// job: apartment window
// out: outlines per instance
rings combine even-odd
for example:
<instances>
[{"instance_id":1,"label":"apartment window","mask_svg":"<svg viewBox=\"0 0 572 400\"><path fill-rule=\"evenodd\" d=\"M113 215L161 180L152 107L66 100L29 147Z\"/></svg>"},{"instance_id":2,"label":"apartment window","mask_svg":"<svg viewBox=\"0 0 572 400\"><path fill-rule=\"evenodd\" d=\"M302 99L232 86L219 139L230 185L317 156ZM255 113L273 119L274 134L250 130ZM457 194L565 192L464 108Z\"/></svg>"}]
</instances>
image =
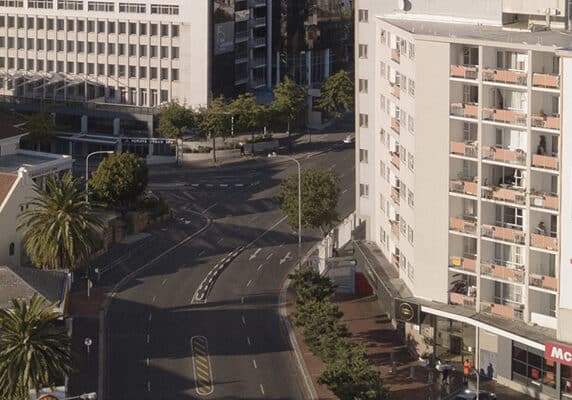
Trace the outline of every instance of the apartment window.
<instances>
[{"instance_id":1,"label":"apartment window","mask_svg":"<svg viewBox=\"0 0 572 400\"><path fill-rule=\"evenodd\" d=\"M119 12L122 13L135 13L142 14L146 13L146 5L143 3L119 3Z\"/></svg>"},{"instance_id":2,"label":"apartment window","mask_svg":"<svg viewBox=\"0 0 572 400\"><path fill-rule=\"evenodd\" d=\"M92 1L88 1L88 11L109 12L114 12L114 2Z\"/></svg>"},{"instance_id":3,"label":"apartment window","mask_svg":"<svg viewBox=\"0 0 572 400\"><path fill-rule=\"evenodd\" d=\"M129 78L135 78L136 76L136 67L134 66L129 66Z\"/></svg>"},{"instance_id":4,"label":"apartment window","mask_svg":"<svg viewBox=\"0 0 572 400\"><path fill-rule=\"evenodd\" d=\"M414 81L410 79L409 82L409 93L413 98L415 94L415 83Z\"/></svg>"},{"instance_id":5,"label":"apartment window","mask_svg":"<svg viewBox=\"0 0 572 400\"><path fill-rule=\"evenodd\" d=\"M107 67L108 75L111 76L115 76L115 65L113 64L108 64ZM115 96L110 96L113 97Z\"/></svg>"},{"instance_id":6,"label":"apartment window","mask_svg":"<svg viewBox=\"0 0 572 400\"><path fill-rule=\"evenodd\" d=\"M413 60L415 59L415 44L411 43L409 43L409 58Z\"/></svg>"},{"instance_id":7,"label":"apartment window","mask_svg":"<svg viewBox=\"0 0 572 400\"><path fill-rule=\"evenodd\" d=\"M78 20L76 26L78 32L83 32L85 29L85 22L82 20Z\"/></svg>"},{"instance_id":8,"label":"apartment window","mask_svg":"<svg viewBox=\"0 0 572 400\"><path fill-rule=\"evenodd\" d=\"M359 9L358 12L358 21L361 22L367 23L368 21L368 10L366 9Z\"/></svg>"},{"instance_id":9,"label":"apartment window","mask_svg":"<svg viewBox=\"0 0 572 400\"><path fill-rule=\"evenodd\" d=\"M69 19L68 21L67 19L67 31L74 31L74 24L75 26L74 20Z\"/></svg>"},{"instance_id":10,"label":"apartment window","mask_svg":"<svg viewBox=\"0 0 572 400\"><path fill-rule=\"evenodd\" d=\"M125 22L119 22L118 29L119 34L126 34L127 30L127 26Z\"/></svg>"},{"instance_id":11,"label":"apartment window","mask_svg":"<svg viewBox=\"0 0 572 400\"><path fill-rule=\"evenodd\" d=\"M24 58L23 60L23 58L18 58L17 61L17 69L22 70L26 69L25 68Z\"/></svg>"},{"instance_id":12,"label":"apartment window","mask_svg":"<svg viewBox=\"0 0 572 400\"><path fill-rule=\"evenodd\" d=\"M95 32L95 21L91 20L88 20L87 23L87 30L90 34L91 33Z\"/></svg>"},{"instance_id":13,"label":"apartment window","mask_svg":"<svg viewBox=\"0 0 572 400\"><path fill-rule=\"evenodd\" d=\"M359 44L358 50L359 58L366 59L368 58L367 49L367 45L365 44Z\"/></svg>"},{"instance_id":14,"label":"apartment window","mask_svg":"<svg viewBox=\"0 0 572 400\"><path fill-rule=\"evenodd\" d=\"M97 29L98 33L105 33L105 29L106 25L105 21L98 21L97 24Z\"/></svg>"},{"instance_id":15,"label":"apartment window","mask_svg":"<svg viewBox=\"0 0 572 400\"><path fill-rule=\"evenodd\" d=\"M70 52L74 52L74 49L75 45L74 41L70 40L68 40L67 43L67 51Z\"/></svg>"},{"instance_id":16,"label":"apartment window","mask_svg":"<svg viewBox=\"0 0 572 400\"><path fill-rule=\"evenodd\" d=\"M146 78L147 76L147 67L143 66L141 67L139 67L139 78Z\"/></svg>"},{"instance_id":17,"label":"apartment window","mask_svg":"<svg viewBox=\"0 0 572 400\"><path fill-rule=\"evenodd\" d=\"M410 114L408 117L408 128L409 132L414 133L414 119Z\"/></svg>"},{"instance_id":18,"label":"apartment window","mask_svg":"<svg viewBox=\"0 0 572 400\"><path fill-rule=\"evenodd\" d=\"M408 240L413 246L414 240L414 233L412 228L408 224L407 229L407 234Z\"/></svg>"},{"instance_id":19,"label":"apartment window","mask_svg":"<svg viewBox=\"0 0 572 400\"><path fill-rule=\"evenodd\" d=\"M64 62L62 61L57 61L56 66L56 71L57 73L61 73L65 72L64 69Z\"/></svg>"},{"instance_id":20,"label":"apartment window","mask_svg":"<svg viewBox=\"0 0 572 400\"><path fill-rule=\"evenodd\" d=\"M178 81L179 79L179 69L174 68L172 69L171 70L171 80L174 81Z\"/></svg>"},{"instance_id":21,"label":"apartment window","mask_svg":"<svg viewBox=\"0 0 572 400\"><path fill-rule=\"evenodd\" d=\"M160 49L161 58L168 58L169 56L169 51L168 46L161 46Z\"/></svg>"},{"instance_id":22,"label":"apartment window","mask_svg":"<svg viewBox=\"0 0 572 400\"><path fill-rule=\"evenodd\" d=\"M407 159L407 154L406 150L404 146L400 145L400 152L399 150L400 162L402 163L406 163Z\"/></svg>"},{"instance_id":23,"label":"apartment window","mask_svg":"<svg viewBox=\"0 0 572 400\"><path fill-rule=\"evenodd\" d=\"M158 4L151 4L151 14L173 15L178 15L179 13L179 7L178 5Z\"/></svg>"},{"instance_id":24,"label":"apartment window","mask_svg":"<svg viewBox=\"0 0 572 400\"><path fill-rule=\"evenodd\" d=\"M158 25L156 23L152 23L151 25L150 23L150 35L153 36L157 36L158 34Z\"/></svg>"},{"instance_id":25,"label":"apartment window","mask_svg":"<svg viewBox=\"0 0 572 400\"><path fill-rule=\"evenodd\" d=\"M137 23L129 23L128 28L129 26L129 34L132 35L136 35L137 33Z\"/></svg>"},{"instance_id":26,"label":"apartment window","mask_svg":"<svg viewBox=\"0 0 572 400\"><path fill-rule=\"evenodd\" d=\"M97 44L97 53L100 54L104 54L105 52L105 43L99 42Z\"/></svg>"},{"instance_id":27,"label":"apartment window","mask_svg":"<svg viewBox=\"0 0 572 400\"><path fill-rule=\"evenodd\" d=\"M163 80L168 80L168 68L161 68L160 71L160 79Z\"/></svg>"},{"instance_id":28,"label":"apartment window","mask_svg":"<svg viewBox=\"0 0 572 400\"><path fill-rule=\"evenodd\" d=\"M57 7L58 9L67 10L83 10L83 1L81 0L58 0Z\"/></svg>"},{"instance_id":29,"label":"apartment window","mask_svg":"<svg viewBox=\"0 0 572 400\"><path fill-rule=\"evenodd\" d=\"M399 224L400 232L403 237L407 236L407 226L408 226L405 219L401 216L400 215Z\"/></svg>"},{"instance_id":30,"label":"apartment window","mask_svg":"<svg viewBox=\"0 0 572 400\"><path fill-rule=\"evenodd\" d=\"M47 51L53 51L54 49L54 40L52 39L48 39L47 42ZM10 47L10 39L12 38L8 38L8 47Z\"/></svg>"},{"instance_id":31,"label":"apartment window","mask_svg":"<svg viewBox=\"0 0 572 400\"><path fill-rule=\"evenodd\" d=\"M134 57L132 56L136 56L136 52L137 48L136 45L132 44L131 43L128 47L129 56Z\"/></svg>"},{"instance_id":32,"label":"apartment window","mask_svg":"<svg viewBox=\"0 0 572 400\"><path fill-rule=\"evenodd\" d=\"M400 53L407 54L407 41L403 39L401 39L400 44Z\"/></svg>"},{"instance_id":33,"label":"apartment window","mask_svg":"<svg viewBox=\"0 0 572 400\"><path fill-rule=\"evenodd\" d=\"M387 234L386 234L385 230L382 230L384 229L380 227L380 240L382 243L386 243L387 237L386 239Z\"/></svg>"},{"instance_id":34,"label":"apartment window","mask_svg":"<svg viewBox=\"0 0 572 400\"><path fill-rule=\"evenodd\" d=\"M15 25L15 18L11 16L9 16L8 19L8 28L13 28Z\"/></svg>"},{"instance_id":35,"label":"apartment window","mask_svg":"<svg viewBox=\"0 0 572 400\"><path fill-rule=\"evenodd\" d=\"M407 272L408 278L412 281L414 281L414 269L413 265L409 262L407 262Z\"/></svg>"},{"instance_id":36,"label":"apartment window","mask_svg":"<svg viewBox=\"0 0 572 400\"><path fill-rule=\"evenodd\" d=\"M414 155L410 153L409 152L408 159L408 166L411 171L414 171Z\"/></svg>"},{"instance_id":37,"label":"apartment window","mask_svg":"<svg viewBox=\"0 0 572 400\"><path fill-rule=\"evenodd\" d=\"M399 75L398 83L400 87L400 88L403 92L407 92L407 78L405 75L401 74L402 75Z\"/></svg>"},{"instance_id":38,"label":"apartment window","mask_svg":"<svg viewBox=\"0 0 572 400\"><path fill-rule=\"evenodd\" d=\"M172 47L171 50L171 58L174 59L178 59L179 57L179 47Z\"/></svg>"},{"instance_id":39,"label":"apartment window","mask_svg":"<svg viewBox=\"0 0 572 400\"><path fill-rule=\"evenodd\" d=\"M24 49L25 47L25 42L24 38L17 38L17 48L20 49Z\"/></svg>"},{"instance_id":40,"label":"apartment window","mask_svg":"<svg viewBox=\"0 0 572 400\"><path fill-rule=\"evenodd\" d=\"M385 203L385 197L384 195L380 193L380 210L383 212L385 212L386 208Z\"/></svg>"},{"instance_id":41,"label":"apartment window","mask_svg":"<svg viewBox=\"0 0 572 400\"><path fill-rule=\"evenodd\" d=\"M368 114L359 113L359 123L361 128L367 128L368 126Z\"/></svg>"},{"instance_id":42,"label":"apartment window","mask_svg":"<svg viewBox=\"0 0 572 400\"><path fill-rule=\"evenodd\" d=\"M90 54L94 53L95 51L95 42L87 42L87 53Z\"/></svg>"},{"instance_id":43,"label":"apartment window","mask_svg":"<svg viewBox=\"0 0 572 400\"><path fill-rule=\"evenodd\" d=\"M158 53L157 46L150 46L150 57L152 58L156 58Z\"/></svg>"},{"instance_id":44,"label":"apartment window","mask_svg":"<svg viewBox=\"0 0 572 400\"><path fill-rule=\"evenodd\" d=\"M65 20L63 19L58 18L56 21L56 25L57 31L64 31L65 29Z\"/></svg>"},{"instance_id":45,"label":"apartment window","mask_svg":"<svg viewBox=\"0 0 572 400\"><path fill-rule=\"evenodd\" d=\"M126 69L125 65L119 65L118 68L118 76L121 77L125 77L126 73Z\"/></svg>"},{"instance_id":46,"label":"apartment window","mask_svg":"<svg viewBox=\"0 0 572 400\"><path fill-rule=\"evenodd\" d=\"M142 57L146 57L147 55L147 46L145 45L140 45L139 48L139 56Z\"/></svg>"},{"instance_id":47,"label":"apartment window","mask_svg":"<svg viewBox=\"0 0 572 400\"><path fill-rule=\"evenodd\" d=\"M382 78L385 78L386 76L386 65L382 60L380 63L380 74Z\"/></svg>"},{"instance_id":48,"label":"apartment window","mask_svg":"<svg viewBox=\"0 0 572 400\"><path fill-rule=\"evenodd\" d=\"M83 74L85 70L84 67L84 63L82 62L78 62L77 65L77 73L79 74Z\"/></svg>"},{"instance_id":49,"label":"apartment window","mask_svg":"<svg viewBox=\"0 0 572 400\"><path fill-rule=\"evenodd\" d=\"M116 28L115 22L109 21L107 24L107 30L109 34L114 34L115 32L115 26Z\"/></svg>"},{"instance_id":50,"label":"apartment window","mask_svg":"<svg viewBox=\"0 0 572 400\"><path fill-rule=\"evenodd\" d=\"M380 34L380 41L382 45L385 45L387 42L387 34L385 30L383 29L381 29Z\"/></svg>"},{"instance_id":51,"label":"apartment window","mask_svg":"<svg viewBox=\"0 0 572 400\"><path fill-rule=\"evenodd\" d=\"M163 37L169 36L169 25L165 24L161 24L161 36L165 36Z\"/></svg>"},{"instance_id":52,"label":"apartment window","mask_svg":"<svg viewBox=\"0 0 572 400\"><path fill-rule=\"evenodd\" d=\"M154 80L158 78L158 71L156 67L151 67L150 70L150 79L152 79Z\"/></svg>"},{"instance_id":53,"label":"apartment window","mask_svg":"<svg viewBox=\"0 0 572 400\"><path fill-rule=\"evenodd\" d=\"M367 184L360 184L359 191L360 189L360 197L368 198L369 196L369 185Z\"/></svg>"},{"instance_id":54,"label":"apartment window","mask_svg":"<svg viewBox=\"0 0 572 400\"><path fill-rule=\"evenodd\" d=\"M406 199L406 195L408 188L407 190L407 185L401 181L398 181L399 192L399 196L404 202Z\"/></svg>"},{"instance_id":55,"label":"apartment window","mask_svg":"<svg viewBox=\"0 0 572 400\"><path fill-rule=\"evenodd\" d=\"M36 48L39 52L40 51L44 50L44 39L36 39Z\"/></svg>"},{"instance_id":56,"label":"apartment window","mask_svg":"<svg viewBox=\"0 0 572 400\"><path fill-rule=\"evenodd\" d=\"M384 95L380 95L380 107L382 111L385 111L386 109L386 97Z\"/></svg>"},{"instance_id":57,"label":"apartment window","mask_svg":"<svg viewBox=\"0 0 572 400\"><path fill-rule=\"evenodd\" d=\"M27 28L30 29L34 29L34 24L35 20L34 17L28 17L27 20Z\"/></svg>"},{"instance_id":58,"label":"apartment window","mask_svg":"<svg viewBox=\"0 0 572 400\"><path fill-rule=\"evenodd\" d=\"M55 49L59 52L63 52L64 50L64 41L62 40L57 40L56 43L57 48Z\"/></svg>"},{"instance_id":59,"label":"apartment window","mask_svg":"<svg viewBox=\"0 0 572 400\"><path fill-rule=\"evenodd\" d=\"M368 80L366 79L359 79L359 92L362 93L367 93L368 91Z\"/></svg>"},{"instance_id":60,"label":"apartment window","mask_svg":"<svg viewBox=\"0 0 572 400\"><path fill-rule=\"evenodd\" d=\"M79 41L78 43L77 41L77 51L78 53L82 53L84 52L85 44L83 41Z\"/></svg>"},{"instance_id":61,"label":"apartment window","mask_svg":"<svg viewBox=\"0 0 572 400\"><path fill-rule=\"evenodd\" d=\"M161 103L168 102L168 91L166 90L161 90L160 93L160 101Z\"/></svg>"},{"instance_id":62,"label":"apartment window","mask_svg":"<svg viewBox=\"0 0 572 400\"><path fill-rule=\"evenodd\" d=\"M97 74L100 75L105 75L105 64L101 64L101 63L97 65L97 71L98 69Z\"/></svg>"},{"instance_id":63,"label":"apartment window","mask_svg":"<svg viewBox=\"0 0 572 400\"><path fill-rule=\"evenodd\" d=\"M382 161L380 161L380 174L383 179L386 180L386 166L384 162Z\"/></svg>"},{"instance_id":64,"label":"apartment window","mask_svg":"<svg viewBox=\"0 0 572 400\"><path fill-rule=\"evenodd\" d=\"M145 23L140 23L139 26L139 34L142 35L147 35L147 24Z\"/></svg>"},{"instance_id":65,"label":"apartment window","mask_svg":"<svg viewBox=\"0 0 572 400\"><path fill-rule=\"evenodd\" d=\"M172 25L171 28L171 36L174 37L179 37L179 26L177 25Z\"/></svg>"},{"instance_id":66,"label":"apartment window","mask_svg":"<svg viewBox=\"0 0 572 400\"><path fill-rule=\"evenodd\" d=\"M15 65L15 61L14 58L10 58L12 57L8 58L8 69L14 69ZM11 82L10 80L9 82ZM52 62L53 64L53 61Z\"/></svg>"},{"instance_id":67,"label":"apartment window","mask_svg":"<svg viewBox=\"0 0 572 400\"><path fill-rule=\"evenodd\" d=\"M113 43L108 43L108 54L110 55L114 55L115 53L115 44Z\"/></svg>"},{"instance_id":68,"label":"apartment window","mask_svg":"<svg viewBox=\"0 0 572 400\"><path fill-rule=\"evenodd\" d=\"M87 71L88 74L90 75L94 75L95 71L95 67L94 63L88 63L87 66L88 66Z\"/></svg>"},{"instance_id":69,"label":"apartment window","mask_svg":"<svg viewBox=\"0 0 572 400\"><path fill-rule=\"evenodd\" d=\"M405 271L406 269L406 265L407 261L405 256L403 254L399 254L398 256L398 260L400 268Z\"/></svg>"},{"instance_id":70,"label":"apartment window","mask_svg":"<svg viewBox=\"0 0 572 400\"><path fill-rule=\"evenodd\" d=\"M407 195L408 205L412 208L414 208L414 194L409 188L407 191Z\"/></svg>"},{"instance_id":71,"label":"apartment window","mask_svg":"<svg viewBox=\"0 0 572 400\"><path fill-rule=\"evenodd\" d=\"M364 149L360 149L359 154L359 158L361 163L363 163L367 164L368 162L368 150Z\"/></svg>"},{"instance_id":72,"label":"apartment window","mask_svg":"<svg viewBox=\"0 0 572 400\"><path fill-rule=\"evenodd\" d=\"M49 9L53 8L53 0L28 0L28 8L45 9Z\"/></svg>"}]
</instances>

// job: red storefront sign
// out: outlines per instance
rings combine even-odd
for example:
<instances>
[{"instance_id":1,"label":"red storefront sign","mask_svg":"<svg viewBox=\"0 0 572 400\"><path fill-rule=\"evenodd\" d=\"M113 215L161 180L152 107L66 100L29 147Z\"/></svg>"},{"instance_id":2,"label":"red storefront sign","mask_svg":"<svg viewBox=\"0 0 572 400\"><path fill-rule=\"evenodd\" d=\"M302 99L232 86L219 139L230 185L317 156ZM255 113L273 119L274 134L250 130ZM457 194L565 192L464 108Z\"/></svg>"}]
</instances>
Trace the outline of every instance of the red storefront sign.
<instances>
[{"instance_id":1,"label":"red storefront sign","mask_svg":"<svg viewBox=\"0 0 572 400\"><path fill-rule=\"evenodd\" d=\"M568 346L560 343L552 342L545 342L545 350L544 357L545 359L560 363L565 365L572 366L572 346Z\"/></svg>"}]
</instances>

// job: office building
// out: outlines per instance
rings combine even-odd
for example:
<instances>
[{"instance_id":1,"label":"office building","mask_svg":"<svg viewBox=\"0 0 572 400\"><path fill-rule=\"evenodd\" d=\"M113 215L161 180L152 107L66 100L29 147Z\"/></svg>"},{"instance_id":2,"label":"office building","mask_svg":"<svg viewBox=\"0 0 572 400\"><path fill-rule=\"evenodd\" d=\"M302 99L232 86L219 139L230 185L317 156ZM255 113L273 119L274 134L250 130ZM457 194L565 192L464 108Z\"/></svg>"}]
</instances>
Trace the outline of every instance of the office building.
<instances>
[{"instance_id":1,"label":"office building","mask_svg":"<svg viewBox=\"0 0 572 400\"><path fill-rule=\"evenodd\" d=\"M482 373L524 392L538 392L541 398L571 398L572 348L572 212L572 143L567 134L572 127L572 45L571 4L567 1L484 0L479 2L442 0L406 1L390 5L374 0L357 0L355 8L356 108L356 202L358 216L365 222L366 238L382 256L387 274L400 283L395 308L387 311L398 321L405 336L442 357L458 360L468 358L479 366Z\"/></svg>"}]
</instances>

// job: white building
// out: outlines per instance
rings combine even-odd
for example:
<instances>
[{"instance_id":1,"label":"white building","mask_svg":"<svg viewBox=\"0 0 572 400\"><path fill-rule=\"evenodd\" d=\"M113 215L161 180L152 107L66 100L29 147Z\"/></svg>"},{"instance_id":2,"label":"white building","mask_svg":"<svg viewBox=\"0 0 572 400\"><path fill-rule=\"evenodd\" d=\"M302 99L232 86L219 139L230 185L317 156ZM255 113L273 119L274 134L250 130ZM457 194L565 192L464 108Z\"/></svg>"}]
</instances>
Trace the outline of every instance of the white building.
<instances>
[{"instance_id":1,"label":"white building","mask_svg":"<svg viewBox=\"0 0 572 400\"><path fill-rule=\"evenodd\" d=\"M403 1L403 11L374 0L356 1L356 201L358 216L366 223L366 238L375 244L410 295L408 301L419 306L420 314L415 324L405 324L405 332L422 341L426 336L438 355L446 354L457 359L468 357L495 378L522 391L539 392L542 398L572 398L571 360L556 361L543 351L552 349L552 342L572 343L572 230L570 205L572 201L572 143L566 133L572 129L572 116L569 112L572 102L572 32L566 31L568 1Z\"/></svg>"}]
</instances>

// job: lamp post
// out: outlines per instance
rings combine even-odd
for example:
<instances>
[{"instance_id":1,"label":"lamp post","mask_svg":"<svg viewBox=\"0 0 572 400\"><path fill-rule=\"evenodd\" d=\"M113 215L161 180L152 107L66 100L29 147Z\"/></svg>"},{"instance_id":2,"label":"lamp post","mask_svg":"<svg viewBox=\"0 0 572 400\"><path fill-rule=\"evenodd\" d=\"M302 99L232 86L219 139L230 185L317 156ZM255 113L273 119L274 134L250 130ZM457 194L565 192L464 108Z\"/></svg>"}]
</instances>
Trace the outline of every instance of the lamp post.
<instances>
[{"instance_id":1,"label":"lamp post","mask_svg":"<svg viewBox=\"0 0 572 400\"><path fill-rule=\"evenodd\" d=\"M301 268L302 254L302 248L301 244L302 240L301 227L302 214L301 199L302 199L301 194L301 166L299 161L293 157L286 155L279 155L274 152L268 154L268 158L283 158L295 162L297 166L298 174L298 262Z\"/></svg>"},{"instance_id":2,"label":"lamp post","mask_svg":"<svg viewBox=\"0 0 572 400\"><path fill-rule=\"evenodd\" d=\"M103 154L112 154L115 152L113 151L96 151L87 155L85 165L85 199L86 203L89 203L88 192L88 184L89 174L88 163L89 159L92 155Z\"/></svg>"}]
</instances>

